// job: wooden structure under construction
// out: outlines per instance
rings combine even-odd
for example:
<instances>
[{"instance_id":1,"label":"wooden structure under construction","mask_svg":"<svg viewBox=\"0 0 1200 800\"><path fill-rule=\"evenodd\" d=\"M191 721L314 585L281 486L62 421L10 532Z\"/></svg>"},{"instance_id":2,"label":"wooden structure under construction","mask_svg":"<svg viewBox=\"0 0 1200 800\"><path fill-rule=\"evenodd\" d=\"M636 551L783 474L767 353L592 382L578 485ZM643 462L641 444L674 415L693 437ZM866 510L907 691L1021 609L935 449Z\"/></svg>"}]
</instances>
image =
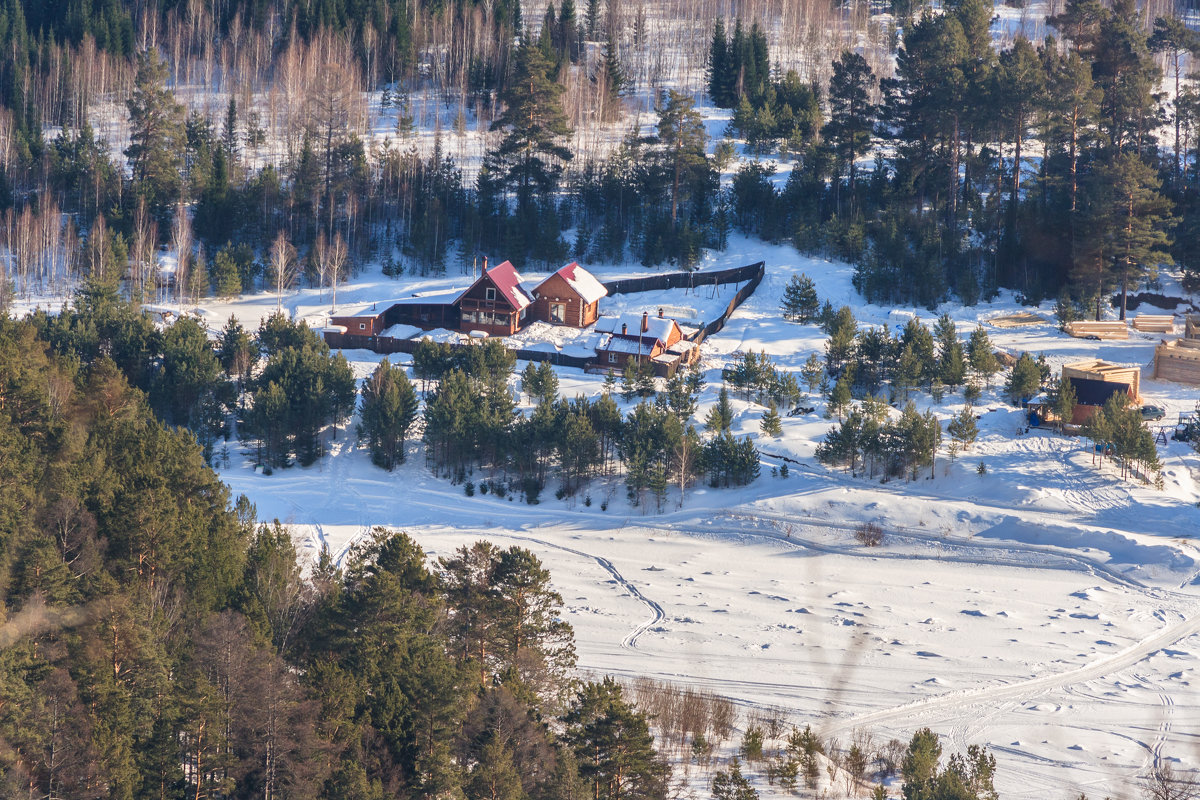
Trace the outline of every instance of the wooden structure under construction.
<instances>
[{"instance_id":1,"label":"wooden structure under construction","mask_svg":"<svg viewBox=\"0 0 1200 800\"><path fill-rule=\"evenodd\" d=\"M1155 349L1154 378L1192 385L1200 386L1200 338L1183 338L1159 344Z\"/></svg>"},{"instance_id":2,"label":"wooden structure under construction","mask_svg":"<svg viewBox=\"0 0 1200 800\"><path fill-rule=\"evenodd\" d=\"M1200 340L1200 314L1188 314L1185 318L1185 329L1184 338Z\"/></svg>"},{"instance_id":3,"label":"wooden structure under construction","mask_svg":"<svg viewBox=\"0 0 1200 800\"><path fill-rule=\"evenodd\" d=\"M1069 335L1076 338L1110 340L1129 339L1127 322L1121 321L1074 321L1066 324L1065 329Z\"/></svg>"},{"instance_id":4,"label":"wooden structure under construction","mask_svg":"<svg viewBox=\"0 0 1200 800\"><path fill-rule=\"evenodd\" d=\"M1093 414L1115 393L1125 392L1132 402L1138 402L1140 395L1140 368L1135 366L1123 366L1093 359L1070 363L1062 366L1062 381L1070 381L1075 390L1077 401L1071 420L1071 424L1080 424Z\"/></svg>"}]
</instances>

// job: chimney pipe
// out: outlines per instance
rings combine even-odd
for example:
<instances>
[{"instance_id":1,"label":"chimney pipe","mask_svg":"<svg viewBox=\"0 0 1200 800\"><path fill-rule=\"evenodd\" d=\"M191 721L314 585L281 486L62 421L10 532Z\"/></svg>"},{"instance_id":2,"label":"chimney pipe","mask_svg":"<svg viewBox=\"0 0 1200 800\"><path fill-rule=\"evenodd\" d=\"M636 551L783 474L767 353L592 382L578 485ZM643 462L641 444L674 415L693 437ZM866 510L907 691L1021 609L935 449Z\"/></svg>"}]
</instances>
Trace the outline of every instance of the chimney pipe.
<instances>
[{"instance_id":1,"label":"chimney pipe","mask_svg":"<svg viewBox=\"0 0 1200 800\"><path fill-rule=\"evenodd\" d=\"M648 331L648 312L644 311L642 321L641 327L641 331L644 333Z\"/></svg>"},{"instance_id":2,"label":"chimney pipe","mask_svg":"<svg viewBox=\"0 0 1200 800\"><path fill-rule=\"evenodd\" d=\"M487 256L483 256L483 272L486 273L488 269L487 265L488 261Z\"/></svg>"},{"instance_id":3,"label":"chimney pipe","mask_svg":"<svg viewBox=\"0 0 1200 800\"><path fill-rule=\"evenodd\" d=\"M660 319L664 317L664 310L661 306L658 310L658 318L661 318Z\"/></svg>"}]
</instances>

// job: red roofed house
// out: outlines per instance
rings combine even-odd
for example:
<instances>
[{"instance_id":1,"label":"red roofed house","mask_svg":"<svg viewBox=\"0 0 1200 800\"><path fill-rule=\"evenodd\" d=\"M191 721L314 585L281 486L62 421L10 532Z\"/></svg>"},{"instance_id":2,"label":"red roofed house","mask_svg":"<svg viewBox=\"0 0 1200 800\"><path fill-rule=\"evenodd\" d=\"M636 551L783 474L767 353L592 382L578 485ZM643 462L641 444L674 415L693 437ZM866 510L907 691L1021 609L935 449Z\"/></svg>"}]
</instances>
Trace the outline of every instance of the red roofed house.
<instances>
[{"instance_id":1,"label":"red roofed house","mask_svg":"<svg viewBox=\"0 0 1200 800\"><path fill-rule=\"evenodd\" d=\"M590 273L573 261L551 275L533 289L534 301L533 318L551 323L583 328L594 324L598 317L598 301L607 294L607 289Z\"/></svg>"},{"instance_id":2,"label":"red roofed house","mask_svg":"<svg viewBox=\"0 0 1200 800\"><path fill-rule=\"evenodd\" d=\"M521 278L509 261L488 269L485 260L484 274L456 301L461 311L460 329L466 332L482 331L491 335L506 336L514 334L524 326L533 299L520 285Z\"/></svg>"}]
</instances>

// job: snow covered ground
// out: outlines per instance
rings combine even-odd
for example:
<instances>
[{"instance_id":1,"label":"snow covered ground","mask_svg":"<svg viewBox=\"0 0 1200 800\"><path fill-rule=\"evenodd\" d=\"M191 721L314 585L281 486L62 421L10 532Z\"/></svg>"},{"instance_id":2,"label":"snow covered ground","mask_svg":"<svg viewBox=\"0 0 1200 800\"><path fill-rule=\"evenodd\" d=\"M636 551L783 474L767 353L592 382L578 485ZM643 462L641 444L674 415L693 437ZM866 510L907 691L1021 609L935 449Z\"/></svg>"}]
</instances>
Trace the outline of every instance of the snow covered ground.
<instances>
[{"instance_id":1,"label":"snow covered ground","mask_svg":"<svg viewBox=\"0 0 1200 800\"><path fill-rule=\"evenodd\" d=\"M630 677L643 675L705 687L734 699L745 710L782 706L792 719L848 741L855 732L906 739L915 728L930 725L951 751L986 743L999 761L998 787L1005 797L1127 796L1154 756L1199 764L1194 723L1200 698L1191 688L1200 668L1199 457L1180 442L1160 446L1166 486L1160 491L1094 468L1083 442L1038 430L1025 433L1022 414L985 391L978 443L953 462L943 453L930 480L881 483L822 468L811 458L815 444L832 423L818 413L783 418L783 436L761 441L763 476L742 490L690 489L681 508L675 495L661 515L630 507L620 483L596 481L584 497L559 502L548 490L539 506L464 491L430 475L414 442L408 463L392 474L372 467L364 451L342 433L319 464L261 475L233 444L221 476L256 503L260 517L289 521L310 555L324 544L337 554L374 524L405 529L435 556L480 538L530 547L550 567L577 635L581 670ZM864 305L851 288L849 266L799 256L791 249L737 239L729 251L708 257L704 269L767 260L767 279L721 333L705 341L702 360L709 382L698 418L714 400L721 369L736 351L765 350L785 369L797 369L825 340L819 328L784 322L777 311L782 289L794 271L813 276L822 299L851 305L860 322L901 327L912 313L932 322L929 312ZM998 347L1045 352L1053 366L1088 356L1149 367L1157 338L1134 332L1126 343L1070 339L1049 322L1028 329L987 328ZM392 281L370 270L339 290L339 307L461 285L463 276ZM601 301L602 313L687 306L705 318L712 299L679 293L670 298L632 295ZM232 312L250 326L277 306L273 295L206 304L200 311L215 331ZM1142 395L1174 415L1195 406L1200 390L1151 380L1145 369ZM946 306L965 337L978 321L1024 309L1007 295L989 306ZM330 302L307 290L283 299L288 313L322 323ZM601 378L563 368L560 394L599 393ZM735 432L756 434L763 408L736 398ZM862 521L877 521L887 533L882 547L865 549L852 534ZM960 407L961 394L936 405L920 394L917 402L946 419ZM363 350L346 352L360 378L381 358ZM596 268L603 278L645 273L629 266ZM786 479L769 474L786 457L797 460ZM705 787L708 773L692 770L693 789ZM777 790L756 779L764 798ZM1036 312L1053 319L1048 303Z\"/></svg>"}]
</instances>

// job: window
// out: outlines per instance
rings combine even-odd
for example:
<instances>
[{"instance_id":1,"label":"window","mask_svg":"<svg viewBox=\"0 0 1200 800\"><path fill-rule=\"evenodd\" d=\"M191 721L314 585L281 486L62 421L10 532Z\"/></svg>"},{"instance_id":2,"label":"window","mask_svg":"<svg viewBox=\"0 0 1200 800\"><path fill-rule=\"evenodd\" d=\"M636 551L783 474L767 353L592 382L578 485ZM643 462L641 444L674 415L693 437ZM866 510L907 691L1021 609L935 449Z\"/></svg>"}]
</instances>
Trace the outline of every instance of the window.
<instances>
[{"instance_id":1,"label":"window","mask_svg":"<svg viewBox=\"0 0 1200 800\"><path fill-rule=\"evenodd\" d=\"M614 352L608 352L608 359L609 363L617 363L617 354Z\"/></svg>"},{"instance_id":2,"label":"window","mask_svg":"<svg viewBox=\"0 0 1200 800\"><path fill-rule=\"evenodd\" d=\"M367 327L366 323L359 322L359 329L364 331Z\"/></svg>"},{"instance_id":3,"label":"window","mask_svg":"<svg viewBox=\"0 0 1200 800\"><path fill-rule=\"evenodd\" d=\"M550 306L550 313L551 321L557 323L561 323L565 322L565 304L561 303L552 303Z\"/></svg>"},{"instance_id":4,"label":"window","mask_svg":"<svg viewBox=\"0 0 1200 800\"><path fill-rule=\"evenodd\" d=\"M485 290L485 296L486 300L490 301L494 301L496 298L496 289L492 287L487 287Z\"/></svg>"}]
</instances>

